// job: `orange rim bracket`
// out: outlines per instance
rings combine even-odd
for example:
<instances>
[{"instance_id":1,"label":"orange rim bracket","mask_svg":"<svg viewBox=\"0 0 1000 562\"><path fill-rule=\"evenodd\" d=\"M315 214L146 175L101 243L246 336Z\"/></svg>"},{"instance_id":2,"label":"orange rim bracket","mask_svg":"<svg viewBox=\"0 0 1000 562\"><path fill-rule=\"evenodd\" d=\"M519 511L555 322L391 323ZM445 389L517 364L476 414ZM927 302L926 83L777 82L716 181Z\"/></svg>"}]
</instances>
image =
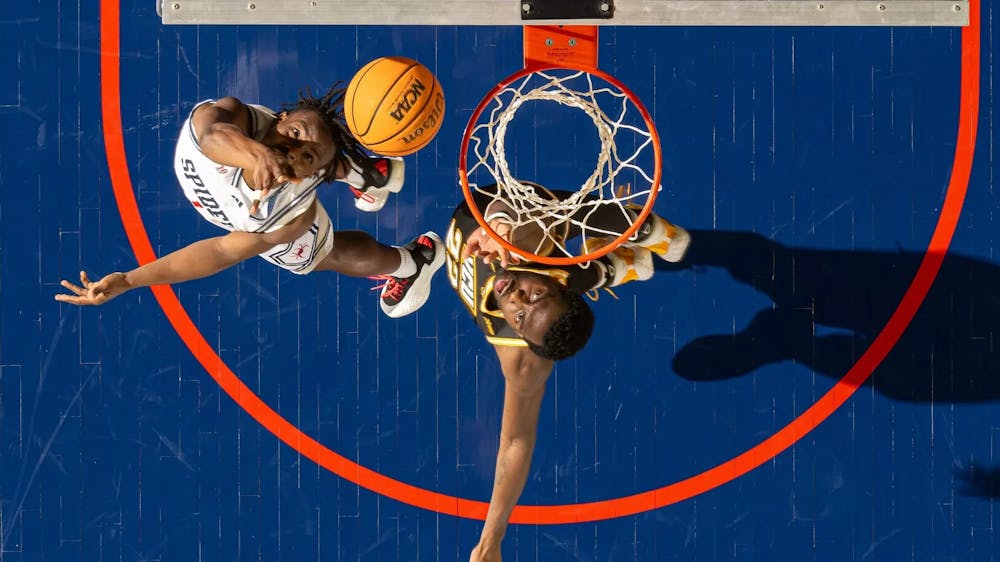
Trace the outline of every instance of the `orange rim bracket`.
<instances>
[{"instance_id":1,"label":"orange rim bracket","mask_svg":"<svg viewBox=\"0 0 1000 562\"><path fill-rule=\"evenodd\" d=\"M524 67L529 69L539 67L564 67L582 69L593 69L597 67L598 55L597 43L598 26L567 26L525 26L523 30L524 52Z\"/></svg>"}]
</instances>

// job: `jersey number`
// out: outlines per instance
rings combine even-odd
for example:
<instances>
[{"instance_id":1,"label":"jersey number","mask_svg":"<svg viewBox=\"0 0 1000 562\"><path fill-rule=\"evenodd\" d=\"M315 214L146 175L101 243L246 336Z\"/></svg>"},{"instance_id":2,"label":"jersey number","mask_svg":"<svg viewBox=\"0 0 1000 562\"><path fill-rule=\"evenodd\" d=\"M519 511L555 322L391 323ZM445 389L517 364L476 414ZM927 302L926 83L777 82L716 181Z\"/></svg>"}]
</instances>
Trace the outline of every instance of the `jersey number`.
<instances>
[{"instance_id":1,"label":"jersey number","mask_svg":"<svg viewBox=\"0 0 1000 562\"><path fill-rule=\"evenodd\" d=\"M462 232L456 227L456 223L453 219L449 226L446 237L447 271L449 282L459 295L462 301L474 316L476 312L476 270L477 262L474 257L469 257L463 263L460 258L464 243Z\"/></svg>"}]
</instances>

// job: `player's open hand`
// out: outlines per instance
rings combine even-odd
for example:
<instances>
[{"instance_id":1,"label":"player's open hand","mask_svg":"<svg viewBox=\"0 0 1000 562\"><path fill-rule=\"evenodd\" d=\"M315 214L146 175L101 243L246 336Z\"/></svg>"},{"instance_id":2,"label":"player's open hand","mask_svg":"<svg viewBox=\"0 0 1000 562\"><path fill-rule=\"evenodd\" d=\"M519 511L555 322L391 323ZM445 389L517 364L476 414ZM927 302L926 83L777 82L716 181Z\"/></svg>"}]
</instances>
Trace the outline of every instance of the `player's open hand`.
<instances>
[{"instance_id":1,"label":"player's open hand","mask_svg":"<svg viewBox=\"0 0 1000 562\"><path fill-rule=\"evenodd\" d=\"M124 273L113 273L108 275L96 282L91 281L85 272L80 271L81 287L65 280L61 281L61 285L74 294L55 294L55 300L77 305L101 305L132 288L127 281Z\"/></svg>"},{"instance_id":2,"label":"player's open hand","mask_svg":"<svg viewBox=\"0 0 1000 562\"><path fill-rule=\"evenodd\" d=\"M461 258L464 261L467 257L474 256L482 260L484 264L488 264L493 261L499 260L502 267L506 267L511 264L519 264L521 261L519 257L513 254L494 239L482 228L475 231L468 239L462 253ZM497 233L503 235L503 231Z\"/></svg>"}]
</instances>

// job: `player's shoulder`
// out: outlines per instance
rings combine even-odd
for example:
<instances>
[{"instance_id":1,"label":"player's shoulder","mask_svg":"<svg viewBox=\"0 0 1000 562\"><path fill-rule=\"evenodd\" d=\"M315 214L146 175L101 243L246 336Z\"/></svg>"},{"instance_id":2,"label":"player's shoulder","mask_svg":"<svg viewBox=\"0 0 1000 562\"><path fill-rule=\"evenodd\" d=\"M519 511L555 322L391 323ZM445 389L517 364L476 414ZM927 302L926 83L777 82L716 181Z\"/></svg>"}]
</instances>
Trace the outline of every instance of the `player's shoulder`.
<instances>
[{"instance_id":1,"label":"player's shoulder","mask_svg":"<svg viewBox=\"0 0 1000 562\"><path fill-rule=\"evenodd\" d=\"M200 101L193 107L190 116L201 121L223 121L234 122L252 118L254 114L267 117L273 117L277 114L273 109L259 104L247 103L234 96L227 96L217 99L208 99Z\"/></svg>"}]
</instances>

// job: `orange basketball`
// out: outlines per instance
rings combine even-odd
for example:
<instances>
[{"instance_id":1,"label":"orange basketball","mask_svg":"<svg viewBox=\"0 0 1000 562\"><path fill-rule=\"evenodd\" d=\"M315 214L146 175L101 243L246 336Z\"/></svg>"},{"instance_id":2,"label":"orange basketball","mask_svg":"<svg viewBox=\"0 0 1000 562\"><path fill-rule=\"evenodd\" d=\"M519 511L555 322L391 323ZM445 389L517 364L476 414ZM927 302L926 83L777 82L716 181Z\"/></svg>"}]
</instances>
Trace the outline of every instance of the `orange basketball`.
<instances>
[{"instance_id":1,"label":"orange basketball","mask_svg":"<svg viewBox=\"0 0 1000 562\"><path fill-rule=\"evenodd\" d=\"M348 127L361 144L375 153L390 156L402 156L416 152L432 140L440 128L444 116L445 102L440 83L428 68L416 61L405 57L392 56L380 58L370 62L358 71L349 84L345 96L344 114Z\"/></svg>"}]
</instances>

